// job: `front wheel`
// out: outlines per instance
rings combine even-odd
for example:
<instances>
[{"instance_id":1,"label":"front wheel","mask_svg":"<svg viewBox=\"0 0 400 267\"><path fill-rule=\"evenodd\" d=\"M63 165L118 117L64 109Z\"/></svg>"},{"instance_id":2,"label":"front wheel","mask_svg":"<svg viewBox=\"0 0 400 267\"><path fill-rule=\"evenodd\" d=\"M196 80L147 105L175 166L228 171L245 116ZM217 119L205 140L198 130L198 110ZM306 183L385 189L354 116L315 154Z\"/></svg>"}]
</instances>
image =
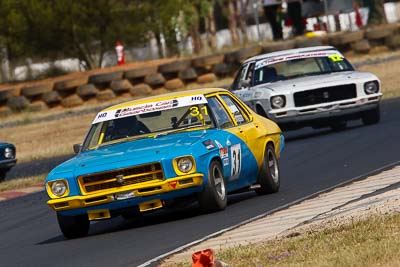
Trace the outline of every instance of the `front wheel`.
<instances>
[{"instance_id":1,"label":"front wheel","mask_svg":"<svg viewBox=\"0 0 400 267\"><path fill-rule=\"evenodd\" d=\"M380 120L380 108L378 105L377 107L371 110L370 110L363 112L362 116L361 118L364 125L370 125L378 123Z\"/></svg>"},{"instance_id":2,"label":"front wheel","mask_svg":"<svg viewBox=\"0 0 400 267\"><path fill-rule=\"evenodd\" d=\"M270 193L274 193L279 191L280 183L280 176L279 165L278 160L275 154L274 147L270 144L268 144L264 154L264 158L261 170L259 174L258 181L260 187L255 189L257 194L262 195Z\"/></svg>"},{"instance_id":3,"label":"front wheel","mask_svg":"<svg viewBox=\"0 0 400 267\"><path fill-rule=\"evenodd\" d=\"M6 177L6 175L9 170L10 169L0 169L0 182L4 181Z\"/></svg>"},{"instance_id":4,"label":"front wheel","mask_svg":"<svg viewBox=\"0 0 400 267\"><path fill-rule=\"evenodd\" d=\"M77 238L86 236L88 233L90 225L90 222L88 218L87 214L72 216L67 216L61 215L57 213L57 217L60 229L64 236L69 239Z\"/></svg>"},{"instance_id":5,"label":"front wheel","mask_svg":"<svg viewBox=\"0 0 400 267\"><path fill-rule=\"evenodd\" d=\"M214 160L210 164L208 172L208 177L207 181L203 190L199 195L198 199L200 208L203 212L211 212L225 209L227 202L227 195L225 183L222 169L221 165L218 161Z\"/></svg>"}]
</instances>

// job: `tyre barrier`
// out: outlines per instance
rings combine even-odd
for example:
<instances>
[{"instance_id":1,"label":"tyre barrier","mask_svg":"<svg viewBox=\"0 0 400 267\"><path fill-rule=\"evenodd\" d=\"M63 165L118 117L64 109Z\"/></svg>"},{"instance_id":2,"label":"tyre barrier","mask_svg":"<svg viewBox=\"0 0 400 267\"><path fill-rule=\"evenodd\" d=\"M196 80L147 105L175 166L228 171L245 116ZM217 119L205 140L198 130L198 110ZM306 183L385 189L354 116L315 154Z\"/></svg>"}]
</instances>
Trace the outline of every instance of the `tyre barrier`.
<instances>
[{"instance_id":1,"label":"tyre barrier","mask_svg":"<svg viewBox=\"0 0 400 267\"><path fill-rule=\"evenodd\" d=\"M66 79L55 82L54 87L53 89L56 91L68 91L73 90L80 86L84 85L88 83L88 77L86 76L82 76L84 77Z\"/></svg>"}]
</instances>

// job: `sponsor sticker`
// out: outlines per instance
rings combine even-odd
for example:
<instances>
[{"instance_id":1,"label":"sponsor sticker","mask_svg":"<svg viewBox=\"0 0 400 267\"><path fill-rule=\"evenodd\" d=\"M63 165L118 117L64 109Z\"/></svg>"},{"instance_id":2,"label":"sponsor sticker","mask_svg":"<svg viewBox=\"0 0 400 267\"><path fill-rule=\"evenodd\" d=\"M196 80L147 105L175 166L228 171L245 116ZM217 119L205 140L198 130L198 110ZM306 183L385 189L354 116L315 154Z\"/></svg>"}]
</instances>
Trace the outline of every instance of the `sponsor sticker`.
<instances>
[{"instance_id":1,"label":"sponsor sticker","mask_svg":"<svg viewBox=\"0 0 400 267\"><path fill-rule=\"evenodd\" d=\"M328 58L335 62L338 62L343 61L343 56L342 56L338 54L336 54L328 56Z\"/></svg>"},{"instance_id":2,"label":"sponsor sticker","mask_svg":"<svg viewBox=\"0 0 400 267\"><path fill-rule=\"evenodd\" d=\"M223 158L223 166L228 166L229 164L229 158L225 158L224 160Z\"/></svg>"},{"instance_id":3,"label":"sponsor sticker","mask_svg":"<svg viewBox=\"0 0 400 267\"><path fill-rule=\"evenodd\" d=\"M270 58L257 62L254 69L258 69L268 65L270 65L281 62L299 59L318 57L329 57L331 60L336 61L342 61L343 59L343 55L342 55L337 51L317 51L315 52L301 53Z\"/></svg>"},{"instance_id":4,"label":"sponsor sticker","mask_svg":"<svg viewBox=\"0 0 400 267\"><path fill-rule=\"evenodd\" d=\"M241 123L245 121L242 115L236 115L234 116L236 121L236 122Z\"/></svg>"},{"instance_id":5,"label":"sponsor sticker","mask_svg":"<svg viewBox=\"0 0 400 267\"><path fill-rule=\"evenodd\" d=\"M204 95L195 95L193 96L188 96L176 98L174 99L164 100L142 104L129 106L122 108L105 112L101 112L97 114L92 124L111 120L119 118L127 117L137 115L159 111L171 109L179 107L183 107L192 105L208 103Z\"/></svg>"},{"instance_id":6,"label":"sponsor sticker","mask_svg":"<svg viewBox=\"0 0 400 267\"><path fill-rule=\"evenodd\" d=\"M228 158L228 148L226 147L222 147L224 148L220 148L219 151L221 159Z\"/></svg>"},{"instance_id":7,"label":"sponsor sticker","mask_svg":"<svg viewBox=\"0 0 400 267\"><path fill-rule=\"evenodd\" d=\"M209 150L215 148L215 146L212 140L206 140L202 142L205 147Z\"/></svg>"}]
</instances>

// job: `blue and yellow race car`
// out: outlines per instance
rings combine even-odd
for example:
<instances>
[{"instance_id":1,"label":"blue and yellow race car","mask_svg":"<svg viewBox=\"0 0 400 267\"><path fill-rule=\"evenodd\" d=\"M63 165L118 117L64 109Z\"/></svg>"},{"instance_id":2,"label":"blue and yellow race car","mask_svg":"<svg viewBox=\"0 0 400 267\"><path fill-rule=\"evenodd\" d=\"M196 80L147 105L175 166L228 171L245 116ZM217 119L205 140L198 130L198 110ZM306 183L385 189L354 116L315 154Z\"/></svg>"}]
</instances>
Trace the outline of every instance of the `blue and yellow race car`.
<instances>
[{"instance_id":1,"label":"blue and yellow race car","mask_svg":"<svg viewBox=\"0 0 400 267\"><path fill-rule=\"evenodd\" d=\"M254 189L259 194L273 193L279 191L280 177L278 161L284 146L284 139L280 129L274 122L256 114L231 93L225 89L211 88L178 92L141 99L113 106L102 111L96 115L83 144L74 146L76 156L58 166L50 172L45 182L46 190L50 198L47 204L56 211L60 228L65 237L70 238L85 236L89 232L90 221L106 219L120 215L127 218L146 212L176 204L188 199L197 200L201 211L208 212L223 210L227 204L227 194L246 189Z\"/></svg>"}]
</instances>

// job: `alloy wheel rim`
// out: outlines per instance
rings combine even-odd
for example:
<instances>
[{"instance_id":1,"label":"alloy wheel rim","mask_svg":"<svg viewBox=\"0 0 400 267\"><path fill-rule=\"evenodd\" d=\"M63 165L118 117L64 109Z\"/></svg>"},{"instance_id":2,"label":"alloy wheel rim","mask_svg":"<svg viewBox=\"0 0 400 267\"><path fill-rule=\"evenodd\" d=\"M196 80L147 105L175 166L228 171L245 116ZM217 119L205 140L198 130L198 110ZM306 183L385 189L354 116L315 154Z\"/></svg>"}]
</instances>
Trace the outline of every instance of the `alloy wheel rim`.
<instances>
[{"instance_id":1,"label":"alloy wheel rim","mask_svg":"<svg viewBox=\"0 0 400 267\"><path fill-rule=\"evenodd\" d=\"M217 193L220 198L220 199L224 199L226 194L225 183L224 185L222 173L221 174L220 170L216 167L213 168L214 182L216 190Z\"/></svg>"},{"instance_id":2,"label":"alloy wheel rim","mask_svg":"<svg viewBox=\"0 0 400 267\"><path fill-rule=\"evenodd\" d=\"M268 153L268 168L272 178L275 184L277 184L279 181L279 171L276 158L273 153L273 152L269 150Z\"/></svg>"}]
</instances>

